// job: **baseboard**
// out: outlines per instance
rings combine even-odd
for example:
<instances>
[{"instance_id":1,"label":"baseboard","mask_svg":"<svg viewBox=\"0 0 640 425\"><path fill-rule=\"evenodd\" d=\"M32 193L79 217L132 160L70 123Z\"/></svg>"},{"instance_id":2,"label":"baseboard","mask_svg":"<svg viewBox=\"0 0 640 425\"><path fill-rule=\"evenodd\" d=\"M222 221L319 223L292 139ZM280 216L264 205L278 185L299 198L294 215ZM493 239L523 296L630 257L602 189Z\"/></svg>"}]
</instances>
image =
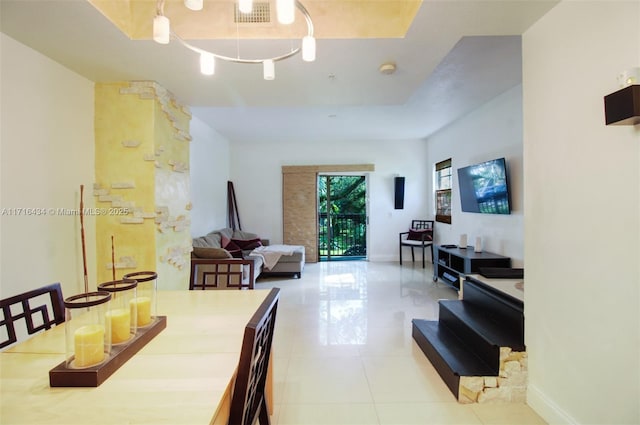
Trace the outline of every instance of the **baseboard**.
<instances>
[{"instance_id":1,"label":"baseboard","mask_svg":"<svg viewBox=\"0 0 640 425\"><path fill-rule=\"evenodd\" d=\"M399 264L399 258L397 254L395 255L381 255L369 256L368 260L372 262L394 262ZM403 264L407 265L412 263L410 251L407 251L407 253L403 254ZM422 260L419 254L416 252L416 264L422 264ZM425 259L426 263L424 264L430 265L432 264L430 258ZM429 257L430 254L427 253L427 257Z\"/></svg>"},{"instance_id":2,"label":"baseboard","mask_svg":"<svg viewBox=\"0 0 640 425\"><path fill-rule=\"evenodd\" d=\"M578 425L579 423L552 400L548 397L535 386L530 384L527 389L527 404L550 425L559 424L563 424Z\"/></svg>"}]
</instances>

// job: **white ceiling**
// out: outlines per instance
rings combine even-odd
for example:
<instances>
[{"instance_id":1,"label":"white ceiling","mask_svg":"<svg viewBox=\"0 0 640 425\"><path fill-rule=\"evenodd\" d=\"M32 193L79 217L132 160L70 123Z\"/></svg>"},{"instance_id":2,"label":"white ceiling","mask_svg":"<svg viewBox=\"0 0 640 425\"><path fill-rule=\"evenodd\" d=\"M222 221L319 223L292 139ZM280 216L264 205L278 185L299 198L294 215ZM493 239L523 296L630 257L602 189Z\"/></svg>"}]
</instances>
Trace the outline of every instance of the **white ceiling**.
<instances>
[{"instance_id":1,"label":"white ceiling","mask_svg":"<svg viewBox=\"0 0 640 425\"><path fill-rule=\"evenodd\" d=\"M468 0L424 1L405 39L318 39L317 44L317 60L311 63L303 62L299 55L276 64L276 80L263 80L261 66L218 62L215 76L205 77L199 73L198 57L175 42L163 46L147 40L130 40L85 0L0 0L0 31L37 50L92 81L154 80L170 91L183 103L190 106L193 114L207 123L232 142L253 141L293 141L352 140L424 138L487 101L521 82L521 51L520 34L555 5L558 0ZM274 44L290 46L290 41L241 41L242 52L261 51ZM196 44L222 53L237 41L207 41ZM397 63L397 71L391 75L382 75L377 68L387 60Z\"/></svg>"}]
</instances>

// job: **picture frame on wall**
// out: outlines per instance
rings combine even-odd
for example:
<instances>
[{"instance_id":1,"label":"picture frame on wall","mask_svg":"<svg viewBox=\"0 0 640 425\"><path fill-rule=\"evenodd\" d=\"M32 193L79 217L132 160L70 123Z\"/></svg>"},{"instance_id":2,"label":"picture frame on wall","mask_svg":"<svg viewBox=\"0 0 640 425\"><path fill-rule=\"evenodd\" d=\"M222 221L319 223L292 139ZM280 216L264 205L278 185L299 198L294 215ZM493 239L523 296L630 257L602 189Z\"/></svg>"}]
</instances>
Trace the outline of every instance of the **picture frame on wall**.
<instances>
[{"instance_id":1,"label":"picture frame on wall","mask_svg":"<svg viewBox=\"0 0 640 425\"><path fill-rule=\"evenodd\" d=\"M436 191L436 221L451 224L451 191L452 190L448 189Z\"/></svg>"}]
</instances>

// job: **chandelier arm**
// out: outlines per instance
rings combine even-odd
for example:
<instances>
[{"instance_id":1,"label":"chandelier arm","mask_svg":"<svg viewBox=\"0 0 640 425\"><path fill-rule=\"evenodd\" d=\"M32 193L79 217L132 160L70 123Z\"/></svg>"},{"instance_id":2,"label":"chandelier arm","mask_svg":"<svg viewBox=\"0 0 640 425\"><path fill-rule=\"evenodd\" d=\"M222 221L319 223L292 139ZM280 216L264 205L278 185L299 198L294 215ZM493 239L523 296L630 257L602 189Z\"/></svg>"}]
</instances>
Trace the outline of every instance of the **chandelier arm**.
<instances>
[{"instance_id":1,"label":"chandelier arm","mask_svg":"<svg viewBox=\"0 0 640 425\"><path fill-rule=\"evenodd\" d=\"M255 63L262 63L267 60L271 60L275 62L283 60L293 56L299 53L302 48L298 47L291 51L287 53L277 56L261 59L250 59L236 58L222 55L212 52L208 50L197 47L187 42L178 36L175 32L171 31L172 36L185 47L197 53L201 54L205 53L210 54L215 57L229 62L250 64Z\"/></svg>"},{"instance_id":2,"label":"chandelier arm","mask_svg":"<svg viewBox=\"0 0 640 425\"><path fill-rule=\"evenodd\" d=\"M164 14L164 10L165 0L158 0L156 4L156 15L159 16L165 16Z\"/></svg>"},{"instance_id":3,"label":"chandelier arm","mask_svg":"<svg viewBox=\"0 0 640 425\"><path fill-rule=\"evenodd\" d=\"M310 36L314 36L314 26L311 17L309 13L305 7L299 0L295 0L296 7L298 8L303 15L305 19L307 26L307 35Z\"/></svg>"}]
</instances>

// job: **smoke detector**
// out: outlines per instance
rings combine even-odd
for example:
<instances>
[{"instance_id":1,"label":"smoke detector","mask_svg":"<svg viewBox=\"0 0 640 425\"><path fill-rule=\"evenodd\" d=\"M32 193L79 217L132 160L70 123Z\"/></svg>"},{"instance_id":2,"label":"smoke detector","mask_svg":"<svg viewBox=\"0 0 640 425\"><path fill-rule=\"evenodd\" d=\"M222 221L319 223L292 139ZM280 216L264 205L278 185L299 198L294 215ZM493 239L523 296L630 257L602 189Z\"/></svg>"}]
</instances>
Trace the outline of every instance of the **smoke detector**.
<instances>
[{"instance_id":1,"label":"smoke detector","mask_svg":"<svg viewBox=\"0 0 640 425\"><path fill-rule=\"evenodd\" d=\"M396 64L392 62L387 62L382 64L379 68L379 72L384 75L389 75L393 74L396 70Z\"/></svg>"}]
</instances>

